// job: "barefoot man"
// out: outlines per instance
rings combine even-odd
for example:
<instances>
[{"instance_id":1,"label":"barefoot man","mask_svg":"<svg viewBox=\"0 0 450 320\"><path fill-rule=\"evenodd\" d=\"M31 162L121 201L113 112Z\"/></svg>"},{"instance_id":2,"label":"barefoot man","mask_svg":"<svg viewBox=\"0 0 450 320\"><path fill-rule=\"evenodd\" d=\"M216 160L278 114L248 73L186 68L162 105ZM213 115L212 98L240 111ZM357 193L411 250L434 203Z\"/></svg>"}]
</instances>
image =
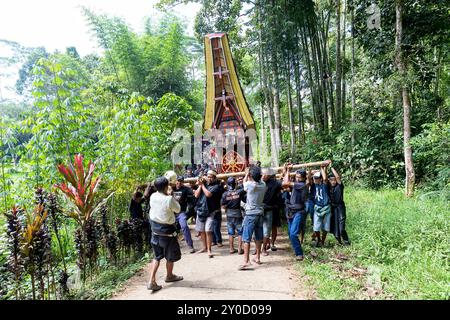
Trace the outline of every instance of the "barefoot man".
<instances>
[{"instance_id":1,"label":"barefoot man","mask_svg":"<svg viewBox=\"0 0 450 320\"><path fill-rule=\"evenodd\" d=\"M247 194L245 209L245 215L243 223L243 235L242 239L244 244L244 264L239 267L239 270L245 270L250 268L251 264L249 258L250 243L254 234L256 245L256 257L253 261L258 264L261 264L260 258L262 241L263 239L263 224L264 206L263 201L265 193L267 189L265 182L261 181L261 169L255 165L250 170L247 168L244 180L244 190Z\"/></svg>"},{"instance_id":2,"label":"barefoot man","mask_svg":"<svg viewBox=\"0 0 450 320\"><path fill-rule=\"evenodd\" d=\"M207 181L200 177L196 184L200 185L194 193L195 198L197 198L197 208L196 231L200 232L201 239L203 244L203 249L197 252L199 253L208 252L208 256L212 259L213 255L211 249L212 245L214 216L219 212L220 214L220 203L222 195L222 189L220 183L216 177L217 173L213 170L209 170L207 173Z\"/></svg>"}]
</instances>

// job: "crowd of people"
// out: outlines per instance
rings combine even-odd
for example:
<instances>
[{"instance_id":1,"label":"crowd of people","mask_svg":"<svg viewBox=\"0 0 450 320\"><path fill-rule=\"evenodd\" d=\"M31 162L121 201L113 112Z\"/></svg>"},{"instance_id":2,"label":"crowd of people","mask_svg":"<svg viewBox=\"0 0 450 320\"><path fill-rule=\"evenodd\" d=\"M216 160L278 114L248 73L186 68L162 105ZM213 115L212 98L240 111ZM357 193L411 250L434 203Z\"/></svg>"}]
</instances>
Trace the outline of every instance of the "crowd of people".
<instances>
[{"instance_id":1,"label":"crowd of people","mask_svg":"<svg viewBox=\"0 0 450 320\"><path fill-rule=\"evenodd\" d=\"M257 264L261 264L261 256L268 256L270 251L277 251L276 242L278 230L284 218L287 223L289 238L296 260L301 261L305 258L302 247L305 238L307 217L311 218L313 246L324 246L327 234L331 232L340 244L349 245L350 241L345 228L346 212L343 194L344 186L338 173L331 165L331 161L326 161L318 171L300 169L294 172L290 163L286 163L280 177L272 168L261 168L260 163L246 169L245 176L236 178L230 177L225 181L219 180L213 167L200 165L194 170L188 165L184 175L177 175L171 170L147 186L144 193L136 190L130 205L131 216L135 218L144 218L148 213L151 230L151 246L154 252L151 276L147 289L154 291L161 289L156 280L156 274L161 259L165 258L167 271L166 282L181 281L183 277L175 275L173 271L174 263L182 258L178 239L181 234L186 243L190 253L206 253L209 258L214 258L213 246L223 247L221 228L223 214L226 218L229 247L229 253L243 255L243 262L237 270L251 269L250 255L255 257L251 260ZM196 237L200 238L202 247L197 250L194 246L193 238L189 226L190 221L195 224ZM185 178L198 177L196 183L185 183ZM250 247L253 240L255 244L255 250L250 254Z\"/></svg>"}]
</instances>

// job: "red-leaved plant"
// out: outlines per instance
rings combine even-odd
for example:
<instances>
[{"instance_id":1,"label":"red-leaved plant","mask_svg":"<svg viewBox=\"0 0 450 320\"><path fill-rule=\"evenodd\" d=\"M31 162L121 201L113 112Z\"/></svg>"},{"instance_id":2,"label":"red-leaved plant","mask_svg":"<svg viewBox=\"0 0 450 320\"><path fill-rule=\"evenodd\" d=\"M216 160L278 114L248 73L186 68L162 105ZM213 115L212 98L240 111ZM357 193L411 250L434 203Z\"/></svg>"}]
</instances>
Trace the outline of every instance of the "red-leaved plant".
<instances>
[{"instance_id":1,"label":"red-leaved plant","mask_svg":"<svg viewBox=\"0 0 450 320\"><path fill-rule=\"evenodd\" d=\"M83 156L80 154L75 155L74 163L69 166L58 165L58 170L64 177L67 183L63 183L55 184L55 187L63 192L73 206L73 210L67 213L68 216L75 219L79 226L75 233L75 241L78 254L78 265L83 272L82 280L84 285L86 278L86 267L88 262L91 267L96 264L97 254L92 254L90 248L96 248L96 243L91 243L93 238L91 226L93 222L93 217L96 211L107 201L109 197L99 202L95 198L100 181L100 177L93 178L95 164L90 160L86 169L83 166Z\"/></svg>"},{"instance_id":2,"label":"red-leaved plant","mask_svg":"<svg viewBox=\"0 0 450 320\"><path fill-rule=\"evenodd\" d=\"M62 164L58 165L58 170L64 177L68 184L64 183L55 184L55 187L61 190L71 202L74 206L74 211L69 212L68 215L76 220L84 231L88 221L89 221L98 205L95 198L100 181L100 177L93 178L95 165L91 160L85 170L83 166L83 161L84 157L80 154L75 155L75 156L73 165L66 166Z\"/></svg>"}]
</instances>

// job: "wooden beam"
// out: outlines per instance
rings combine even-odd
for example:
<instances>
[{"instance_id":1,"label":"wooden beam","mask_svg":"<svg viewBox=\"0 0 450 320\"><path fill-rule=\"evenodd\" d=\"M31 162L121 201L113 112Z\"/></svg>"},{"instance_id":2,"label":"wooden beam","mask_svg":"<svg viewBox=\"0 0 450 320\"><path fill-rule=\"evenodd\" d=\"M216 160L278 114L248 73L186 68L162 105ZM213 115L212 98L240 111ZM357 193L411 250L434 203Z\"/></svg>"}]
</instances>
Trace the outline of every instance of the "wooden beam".
<instances>
[{"instance_id":1,"label":"wooden beam","mask_svg":"<svg viewBox=\"0 0 450 320\"><path fill-rule=\"evenodd\" d=\"M327 161L318 161L320 162L315 162L296 164L292 166L292 170L294 170L302 168L315 167L319 167L328 163ZM245 176L245 171L241 172L234 172L230 173L218 174L217 177L218 179L222 179L230 177L236 177ZM183 181L187 183L188 183L197 181L198 177L193 177L195 178L187 178ZM277 172L281 171L285 168L283 167L272 167L271 169Z\"/></svg>"}]
</instances>

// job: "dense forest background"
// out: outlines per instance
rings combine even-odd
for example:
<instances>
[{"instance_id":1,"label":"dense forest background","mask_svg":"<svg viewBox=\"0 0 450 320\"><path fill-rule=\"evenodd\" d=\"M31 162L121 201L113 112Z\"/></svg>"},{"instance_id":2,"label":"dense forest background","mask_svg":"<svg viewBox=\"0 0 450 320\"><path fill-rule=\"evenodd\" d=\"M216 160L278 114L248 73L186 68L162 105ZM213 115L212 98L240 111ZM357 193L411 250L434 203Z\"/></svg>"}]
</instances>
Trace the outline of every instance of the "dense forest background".
<instances>
[{"instance_id":1,"label":"dense forest background","mask_svg":"<svg viewBox=\"0 0 450 320\"><path fill-rule=\"evenodd\" d=\"M102 49L102 53L80 56L74 46L63 52L49 52L44 48L29 48L15 42L0 40L14 52L13 58L0 58L0 67L21 64L16 89L23 102L0 101L0 212L8 212L6 228L0 239L0 264L1 296L9 298L37 298L34 277L40 281L40 298L51 298L55 291L53 270L64 269L62 284L75 274L76 266L93 275L105 269L110 279L130 277L141 266L129 265L134 251L138 260L144 252L139 227L128 221L128 202L136 186L147 183L171 167L170 152L175 143L170 137L176 127L192 130L194 121L201 120L204 106L204 73L203 36L209 32L227 31L238 74L259 131L260 159L264 165L284 162L290 157L295 163L330 159L359 198L353 201L350 216L354 215L355 254L379 265L385 264L398 283L397 297L415 293L400 286L408 276L408 286L415 287L418 271L440 279L424 296L449 297L442 289L446 283L444 249L434 244L447 244L447 201L450 184L450 103L448 0L379 0L376 7L366 0L214 0L192 1L161 0L158 7L167 14L159 21L146 20L144 32L137 33L122 19L82 9L93 38ZM71 163L78 152L96 163L95 174L102 177L97 197L107 203L99 215L83 217L82 223L66 219L70 202L47 192L55 191L53 186L64 179L56 168L61 163ZM402 203L401 220L387 208L362 209L374 195L373 189L402 188L411 197L417 187L428 194L437 195L441 200L416 203L408 202L392 190L382 191L378 204L387 201ZM49 245L40 251L46 262L37 255L20 263L18 229L21 225L37 227L36 238L29 241ZM197 1L203 5L195 20L195 37L188 36L185 23L169 12L174 5ZM65 212L54 225L38 224L44 213L41 204L50 212ZM106 290L91 296L84 294L83 298L107 297ZM407 275L401 267L414 260ZM45 285L43 279L51 275L53 284ZM378 216L387 220L382 223L371 223ZM406 218L412 211L416 213L417 219ZM416 251L430 256L424 260ZM421 214L425 207L432 216Z\"/></svg>"},{"instance_id":2,"label":"dense forest background","mask_svg":"<svg viewBox=\"0 0 450 320\"><path fill-rule=\"evenodd\" d=\"M95 159L110 188L131 188L136 182L145 182L170 167L169 156L171 144L166 141L176 126L190 127L195 119L201 119L204 99L203 34L222 30L228 33L238 73L256 120L262 146L269 146L273 159L261 159L267 163L287 160L306 161L331 158L347 179L368 187L403 186L405 181L404 112L402 93L405 88L409 99L410 142L416 186L440 190L447 187L450 179L449 156L449 29L447 23L448 1L379 1L379 17L371 11L370 2L353 0L319 1L220 1L206 0L195 20L196 38L188 37L183 22L168 13L158 24L147 20L144 33L137 34L122 19L101 15L82 9L94 37L103 50L103 54L80 57L75 48L67 48L66 52L48 52L43 48L26 48L16 43L8 43L15 52L15 62L23 62L15 90L25 98L21 105L1 101L2 208L25 201L27 187L36 185L49 186L56 181L55 165L80 152L90 159ZM401 44L397 44L396 7L399 3L403 11ZM183 1L160 1L160 8L169 12L171 6ZM404 68L399 69L397 57L400 51ZM380 24L380 28L369 28L368 22Z\"/></svg>"}]
</instances>

